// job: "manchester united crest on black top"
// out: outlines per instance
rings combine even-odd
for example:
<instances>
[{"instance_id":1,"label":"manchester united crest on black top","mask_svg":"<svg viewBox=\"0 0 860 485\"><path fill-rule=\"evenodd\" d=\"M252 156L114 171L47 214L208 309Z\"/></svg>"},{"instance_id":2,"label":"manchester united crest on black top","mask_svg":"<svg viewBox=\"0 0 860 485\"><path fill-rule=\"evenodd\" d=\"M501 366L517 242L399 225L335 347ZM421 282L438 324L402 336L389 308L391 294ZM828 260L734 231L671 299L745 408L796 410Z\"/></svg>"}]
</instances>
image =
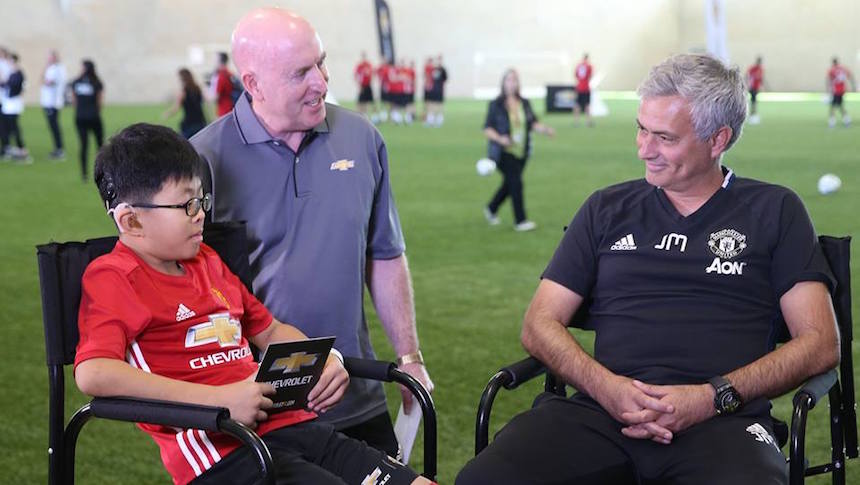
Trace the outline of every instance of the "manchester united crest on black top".
<instances>
[{"instance_id":1,"label":"manchester united crest on black top","mask_svg":"<svg viewBox=\"0 0 860 485\"><path fill-rule=\"evenodd\" d=\"M735 257L743 251L747 247L746 236L733 229L724 229L710 234L708 245L710 250L719 257L725 259L730 259Z\"/></svg>"}]
</instances>

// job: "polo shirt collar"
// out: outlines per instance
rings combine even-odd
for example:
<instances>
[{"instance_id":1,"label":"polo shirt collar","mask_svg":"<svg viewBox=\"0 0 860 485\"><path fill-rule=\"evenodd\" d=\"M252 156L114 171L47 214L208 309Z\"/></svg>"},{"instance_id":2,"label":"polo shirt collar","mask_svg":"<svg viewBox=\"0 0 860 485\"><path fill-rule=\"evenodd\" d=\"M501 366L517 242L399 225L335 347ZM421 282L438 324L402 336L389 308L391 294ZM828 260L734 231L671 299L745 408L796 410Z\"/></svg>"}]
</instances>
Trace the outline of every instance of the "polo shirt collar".
<instances>
[{"instance_id":1,"label":"polo shirt collar","mask_svg":"<svg viewBox=\"0 0 860 485\"><path fill-rule=\"evenodd\" d=\"M234 114L238 130L245 144L265 143L275 140L268 132L257 117L252 108L250 95L244 91L237 101L234 110ZM326 114L326 118L310 131L317 133L328 133L330 128L328 119L332 110L327 108Z\"/></svg>"}]
</instances>

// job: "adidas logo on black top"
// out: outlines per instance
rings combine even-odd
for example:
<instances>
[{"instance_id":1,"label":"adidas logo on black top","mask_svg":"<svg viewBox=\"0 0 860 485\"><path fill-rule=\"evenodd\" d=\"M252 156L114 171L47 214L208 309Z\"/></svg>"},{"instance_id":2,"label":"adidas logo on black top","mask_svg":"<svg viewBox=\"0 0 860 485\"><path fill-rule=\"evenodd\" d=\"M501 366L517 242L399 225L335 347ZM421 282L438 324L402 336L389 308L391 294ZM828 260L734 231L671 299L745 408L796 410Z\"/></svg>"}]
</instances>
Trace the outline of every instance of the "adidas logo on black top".
<instances>
[{"instance_id":1,"label":"adidas logo on black top","mask_svg":"<svg viewBox=\"0 0 860 485\"><path fill-rule=\"evenodd\" d=\"M627 251L636 250L637 248L634 241L633 234L631 233L617 241L611 246L610 250L615 251Z\"/></svg>"}]
</instances>

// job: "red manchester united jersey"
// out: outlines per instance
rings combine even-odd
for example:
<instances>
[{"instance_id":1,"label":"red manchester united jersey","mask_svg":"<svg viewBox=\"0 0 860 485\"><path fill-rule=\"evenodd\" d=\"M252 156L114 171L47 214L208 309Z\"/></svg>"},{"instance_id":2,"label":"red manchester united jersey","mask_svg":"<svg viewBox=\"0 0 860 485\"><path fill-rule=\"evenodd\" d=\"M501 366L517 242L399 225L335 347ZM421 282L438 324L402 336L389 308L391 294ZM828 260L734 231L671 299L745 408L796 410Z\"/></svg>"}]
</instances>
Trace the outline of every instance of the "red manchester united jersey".
<instances>
[{"instance_id":1,"label":"red manchester united jersey","mask_svg":"<svg viewBox=\"0 0 860 485\"><path fill-rule=\"evenodd\" d=\"M579 92L589 92L590 88L589 84L592 74L592 66L587 62L583 61L575 67L575 78L577 83L576 90Z\"/></svg>"},{"instance_id":2,"label":"red manchester united jersey","mask_svg":"<svg viewBox=\"0 0 860 485\"><path fill-rule=\"evenodd\" d=\"M849 73L847 69L840 65L836 65L831 68L828 73L828 77L831 87L831 92L836 95L843 95L846 91L846 85L849 77Z\"/></svg>"},{"instance_id":3,"label":"red manchester united jersey","mask_svg":"<svg viewBox=\"0 0 860 485\"><path fill-rule=\"evenodd\" d=\"M424 84L424 91L432 91L434 87L433 82L433 78L434 66L432 62L427 62L424 66L424 78L423 76Z\"/></svg>"},{"instance_id":4,"label":"red manchester united jersey","mask_svg":"<svg viewBox=\"0 0 860 485\"><path fill-rule=\"evenodd\" d=\"M373 68L371 64L367 61L363 61L357 65L354 72L354 76L356 81L360 87L365 87L370 86L372 78L373 72Z\"/></svg>"},{"instance_id":5,"label":"red manchester united jersey","mask_svg":"<svg viewBox=\"0 0 860 485\"><path fill-rule=\"evenodd\" d=\"M757 64L753 64L748 70L747 74L748 82L748 86L750 90L756 91L760 90L763 80L763 67Z\"/></svg>"},{"instance_id":6,"label":"red manchester united jersey","mask_svg":"<svg viewBox=\"0 0 860 485\"><path fill-rule=\"evenodd\" d=\"M212 385L230 384L246 378L257 370L247 339L267 328L273 319L268 311L229 270L211 248L203 244L195 258L181 262L185 274L181 276L168 275L155 271L126 246L119 241L112 252L93 261L84 274L79 320L80 338L74 365L93 358L108 358L126 360L134 367L150 373L184 381ZM234 439L224 434L146 424L137 424L158 443L165 466L177 484L187 483L210 468L240 444ZM278 428L314 418L315 414L300 410L272 414L267 421L260 423L257 432L261 435Z\"/></svg>"}]
</instances>

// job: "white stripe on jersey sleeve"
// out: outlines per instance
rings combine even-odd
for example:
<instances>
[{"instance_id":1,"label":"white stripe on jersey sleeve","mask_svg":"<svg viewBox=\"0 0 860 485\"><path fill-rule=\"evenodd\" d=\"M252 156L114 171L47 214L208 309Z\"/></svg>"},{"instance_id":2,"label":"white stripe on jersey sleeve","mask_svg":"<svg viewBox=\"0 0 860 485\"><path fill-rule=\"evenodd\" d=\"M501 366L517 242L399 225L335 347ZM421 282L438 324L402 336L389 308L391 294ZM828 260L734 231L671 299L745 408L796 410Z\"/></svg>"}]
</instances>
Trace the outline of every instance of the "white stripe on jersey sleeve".
<instances>
[{"instance_id":1,"label":"white stripe on jersey sleeve","mask_svg":"<svg viewBox=\"0 0 860 485\"><path fill-rule=\"evenodd\" d=\"M138 363L141 369L146 372L151 373L151 371L144 358L141 350L138 343L136 341L132 341L131 345L131 349L134 354L134 356Z\"/></svg>"},{"instance_id":2,"label":"white stripe on jersey sleeve","mask_svg":"<svg viewBox=\"0 0 860 485\"><path fill-rule=\"evenodd\" d=\"M133 367L139 369L140 367L137 363L132 352L131 352L131 348L127 349L126 357L126 361Z\"/></svg>"},{"instance_id":3,"label":"white stripe on jersey sleeve","mask_svg":"<svg viewBox=\"0 0 860 485\"><path fill-rule=\"evenodd\" d=\"M210 454L213 459L214 463L218 463L221 459L221 456L210 440L207 433L202 430L197 430L198 435L205 446L208 450Z\"/></svg>"},{"instance_id":4,"label":"white stripe on jersey sleeve","mask_svg":"<svg viewBox=\"0 0 860 485\"><path fill-rule=\"evenodd\" d=\"M184 441L184 431L181 431L175 435L179 446L186 460L189 464L195 473L195 476L200 476L202 472L198 464L192 455Z\"/></svg>"},{"instance_id":5,"label":"white stripe on jersey sleeve","mask_svg":"<svg viewBox=\"0 0 860 485\"><path fill-rule=\"evenodd\" d=\"M203 465L207 471L212 465L208 458L198 443L194 433L193 429L186 430L186 435L188 440L200 461Z\"/></svg>"}]
</instances>

